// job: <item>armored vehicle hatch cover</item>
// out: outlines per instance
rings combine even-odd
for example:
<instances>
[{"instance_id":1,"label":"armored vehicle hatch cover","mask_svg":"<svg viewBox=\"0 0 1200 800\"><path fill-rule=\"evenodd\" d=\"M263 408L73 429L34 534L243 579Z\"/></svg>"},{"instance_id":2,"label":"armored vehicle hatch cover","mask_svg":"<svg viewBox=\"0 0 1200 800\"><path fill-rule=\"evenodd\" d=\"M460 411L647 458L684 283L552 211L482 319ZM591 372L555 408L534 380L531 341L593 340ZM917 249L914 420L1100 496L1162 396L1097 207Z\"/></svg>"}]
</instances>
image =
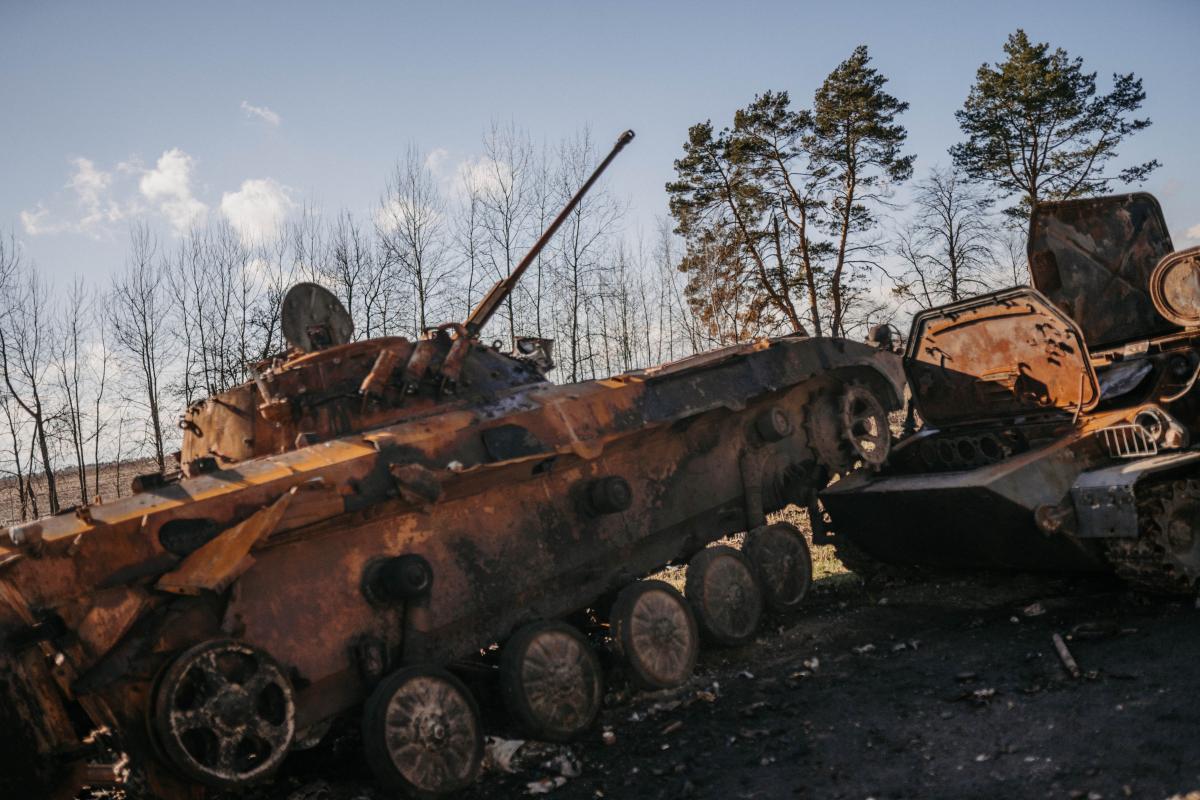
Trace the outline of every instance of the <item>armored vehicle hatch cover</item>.
<instances>
[{"instance_id":1,"label":"armored vehicle hatch cover","mask_svg":"<svg viewBox=\"0 0 1200 800\"><path fill-rule=\"evenodd\" d=\"M1151 273L1162 258L1174 250L1160 205L1153 196L1143 193L1045 203L1039 205L1031 218L1028 251L1032 284L1078 325L1092 352L1173 332L1178 329L1159 314L1148 291Z\"/></svg>"},{"instance_id":2,"label":"armored vehicle hatch cover","mask_svg":"<svg viewBox=\"0 0 1200 800\"><path fill-rule=\"evenodd\" d=\"M1099 399L1097 380L1078 329L1040 293L1023 287L997 292L919 313L914 319L905 365L918 410L927 422L939 428L965 422L1091 409Z\"/></svg>"}]
</instances>

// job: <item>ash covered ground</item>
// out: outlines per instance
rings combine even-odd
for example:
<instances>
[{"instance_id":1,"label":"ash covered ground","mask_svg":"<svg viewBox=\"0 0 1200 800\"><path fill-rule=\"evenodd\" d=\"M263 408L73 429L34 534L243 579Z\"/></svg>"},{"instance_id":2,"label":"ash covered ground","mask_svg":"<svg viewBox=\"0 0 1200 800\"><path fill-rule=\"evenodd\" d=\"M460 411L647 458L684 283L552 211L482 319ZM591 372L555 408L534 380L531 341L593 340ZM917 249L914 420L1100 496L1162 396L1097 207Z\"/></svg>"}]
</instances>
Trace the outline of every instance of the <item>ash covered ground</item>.
<instances>
[{"instance_id":1,"label":"ash covered ground","mask_svg":"<svg viewBox=\"0 0 1200 800\"><path fill-rule=\"evenodd\" d=\"M626 798L1166 798L1200 790L1200 612L1193 603L1136 595L1107 580L1017 575L970 575L868 589L847 573L820 578L803 611L768 619L754 644L734 650L705 648L693 682L679 691L638 695L614 687L595 730L572 747L572 759L549 751L516 774L488 771L465 800L546 795L563 800ZM360 755L353 726L335 729L320 748L293 759L274 783L248 794L256 800L378 800L389 795L374 785ZM1079 678L1069 676L1051 640L1060 633L1082 672ZM483 698L492 733L507 735L502 709Z\"/></svg>"}]
</instances>

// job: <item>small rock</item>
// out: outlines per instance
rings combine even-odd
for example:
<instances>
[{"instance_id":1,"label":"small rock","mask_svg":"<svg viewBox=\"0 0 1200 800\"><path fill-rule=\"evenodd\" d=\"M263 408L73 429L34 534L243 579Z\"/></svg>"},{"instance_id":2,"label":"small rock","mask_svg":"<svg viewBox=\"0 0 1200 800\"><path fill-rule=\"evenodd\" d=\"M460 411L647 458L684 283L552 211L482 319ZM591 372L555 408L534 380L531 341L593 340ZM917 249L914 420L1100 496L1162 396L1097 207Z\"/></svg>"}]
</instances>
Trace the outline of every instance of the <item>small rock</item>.
<instances>
[{"instance_id":1,"label":"small rock","mask_svg":"<svg viewBox=\"0 0 1200 800\"><path fill-rule=\"evenodd\" d=\"M1027 617L1035 617L1043 615L1046 613L1045 607L1039 602L1036 602L1025 607L1021 612Z\"/></svg>"},{"instance_id":2,"label":"small rock","mask_svg":"<svg viewBox=\"0 0 1200 800\"><path fill-rule=\"evenodd\" d=\"M546 794L566 784L568 780L564 777L558 776L553 778L548 777L533 781L526 784L527 792L534 795L539 794Z\"/></svg>"},{"instance_id":3,"label":"small rock","mask_svg":"<svg viewBox=\"0 0 1200 800\"><path fill-rule=\"evenodd\" d=\"M611 730L604 730L601 735L602 742L608 747L616 743L616 734Z\"/></svg>"},{"instance_id":4,"label":"small rock","mask_svg":"<svg viewBox=\"0 0 1200 800\"><path fill-rule=\"evenodd\" d=\"M853 652L861 655L871 653L876 649L875 645L871 643L869 643L852 648Z\"/></svg>"}]
</instances>

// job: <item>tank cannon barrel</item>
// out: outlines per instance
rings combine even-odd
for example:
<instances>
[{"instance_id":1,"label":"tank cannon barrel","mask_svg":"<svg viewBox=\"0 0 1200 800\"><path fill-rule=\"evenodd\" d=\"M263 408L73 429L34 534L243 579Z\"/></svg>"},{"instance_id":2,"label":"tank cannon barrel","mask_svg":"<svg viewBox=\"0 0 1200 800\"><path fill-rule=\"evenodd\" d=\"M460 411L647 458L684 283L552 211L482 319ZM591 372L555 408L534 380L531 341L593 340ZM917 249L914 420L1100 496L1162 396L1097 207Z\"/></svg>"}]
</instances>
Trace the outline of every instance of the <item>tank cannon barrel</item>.
<instances>
[{"instance_id":1,"label":"tank cannon barrel","mask_svg":"<svg viewBox=\"0 0 1200 800\"><path fill-rule=\"evenodd\" d=\"M526 270L610 164L621 151L636 136L633 130L627 130L618 137L613 148L555 218L509 275L497 282L483 299L472 311L465 323L465 328L469 336L474 337L478 334L513 290Z\"/></svg>"}]
</instances>

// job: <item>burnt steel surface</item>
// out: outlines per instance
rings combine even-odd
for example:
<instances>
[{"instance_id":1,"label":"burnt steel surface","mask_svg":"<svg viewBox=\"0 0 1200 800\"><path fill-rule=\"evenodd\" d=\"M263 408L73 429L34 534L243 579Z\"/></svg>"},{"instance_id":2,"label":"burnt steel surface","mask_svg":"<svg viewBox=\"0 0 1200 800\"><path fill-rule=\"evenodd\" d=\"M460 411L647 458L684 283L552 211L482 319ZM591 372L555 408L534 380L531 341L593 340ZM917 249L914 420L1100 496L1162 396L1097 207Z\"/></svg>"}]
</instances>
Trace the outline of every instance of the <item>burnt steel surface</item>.
<instances>
[{"instance_id":1,"label":"burnt steel surface","mask_svg":"<svg viewBox=\"0 0 1200 800\"><path fill-rule=\"evenodd\" d=\"M924 428L891 449L888 462L878 471L858 470L820 492L834 535L851 554L893 564L1113 571L1145 588L1193 592L1200 574L1200 539L1188 480L1200 467L1200 451L1193 446L1200 431L1200 399L1194 389L1200 372L1200 311L1191 250L1174 254L1158 202L1150 195L1138 194L1040 205L1031 225L1030 266L1037 289L1010 289L923 312L915 318L904 365Z\"/></svg>"},{"instance_id":2,"label":"burnt steel surface","mask_svg":"<svg viewBox=\"0 0 1200 800\"><path fill-rule=\"evenodd\" d=\"M1125 195L1041 203L1031 217L1028 250L1032 284L1076 322L1091 349L1098 350L1134 339L1142 339L1172 332L1176 327L1159 314L1149 294L1150 274L1162 258L1174 250L1158 200L1145 192Z\"/></svg>"},{"instance_id":3,"label":"burnt steel surface","mask_svg":"<svg viewBox=\"0 0 1200 800\"><path fill-rule=\"evenodd\" d=\"M0 796L32 796L34 783L77 774L69 769L102 752L127 751L145 795L173 798L198 796L197 782L232 788L270 773L292 745L367 699L369 721L390 713L395 699L459 686L444 670L528 625L596 607L600 599L732 532L762 528L767 513L792 502L805 503L846 458L886 456L886 412L900 407L905 381L899 356L846 340L794 336L760 340L601 380L559 386L548 382L549 342L521 342L515 355L482 345L474 333L513 284L502 281L467 323L443 325L414 342L399 337L349 342L343 312L320 287L302 286L293 296L293 350L256 366L254 380L192 406L184 415L180 475L141 480L136 495L0 530ZM442 723L433 721L419 735L444 743Z\"/></svg>"},{"instance_id":4,"label":"burnt steel surface","mask_svg":"<svg viewBox=\"0 0 1200 800\"><path fill-rule=\"evenodd\" d=\"M1158 265L1151 277L1150 289L1153 303L1169 321L1182 327L1194 327L1200 324L1200 246L1171 254Z\"/></svg>"},{"instance_id":5,"label":"burnt steel surface","mask_svg":"<svg viewBox=\"0 0 1200 800\"><path fill-rule=\"evenodd\" d=\"M761 525L760 514L806 498L825 468L805 438L803 421L814 394L853 379L873 387L895 409L903 387L899 358L853 342L785 337L730 348L600 381L558 387L528 374L519 362L474 342L465 359L461 394L440 399L438 382L425 381L416 395L392 394L357 418L337 387L358 385L381 353L411 345L390 339L348 344L282 361L260 379L274 390L250 403L258 384L236 388L190 412L185 457L218 456L223 466L121 500L11 528L0 549L0 636L31 643L4 653L10 699L41 752L62 754L82 745L78 715L123 734L137 753L151 680L169 655L212 636L230 636L270 654L294 678L299 731L360 702L373 680L355 654L362 643L376 643L384 672L404 663L446 663L500 640L524 622L559 617L728 533ZM432 572L429 591L411 603L374 603L362 585L374 562L408 555L420 555ZM628 502L597 509L589 496L598 482L618 477L627 484ZM790 433L768 441L758 432L763 414L790 419ZM306 373L322 377L312 394L276 391ZM318 442L296 448L298 431L310 432ZM348 434L342 429L386 419L391 422ZM444 341L435 350L434 362L453 345Z\"/></svg>"},{"instance_id":6,"label":"burnt steel surface","mask_svg":"<svg viewBox=\"0 0 1200 800\"><path fill-rule=\"evenodd\" d=\"M1089 409L1099 400L1099 387L1084 344L1075 326L1035 290L1010 289L922 312L915 317L905 363L916 401L925 422L939 427L982 418L1009 418L1023 414L1040 414Z\"/></svg>"}]
</instances>

